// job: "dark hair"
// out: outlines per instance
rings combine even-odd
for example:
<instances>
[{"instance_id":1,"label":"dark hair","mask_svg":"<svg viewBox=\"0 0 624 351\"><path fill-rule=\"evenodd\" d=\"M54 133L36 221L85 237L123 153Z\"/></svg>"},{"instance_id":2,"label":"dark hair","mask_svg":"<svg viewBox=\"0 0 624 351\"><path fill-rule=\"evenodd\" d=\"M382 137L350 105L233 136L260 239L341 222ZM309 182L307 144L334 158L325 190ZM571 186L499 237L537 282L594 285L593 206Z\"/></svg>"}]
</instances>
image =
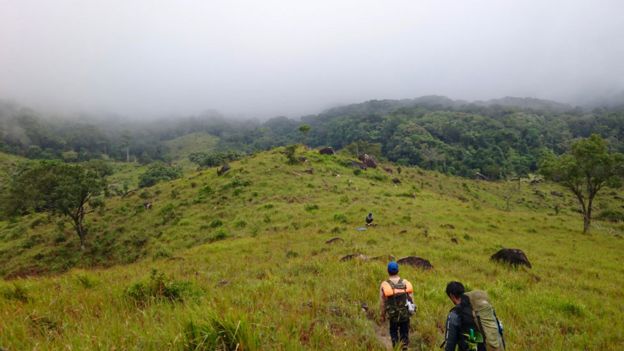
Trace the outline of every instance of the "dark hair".
<instances>
[{"instance_id":1,"label":"dark hair","mask_svg":"<svg viewBox=\"0 0 624 351\"><path fill-rule=\"evenodd\" d=\"M456 281L452 281L447 284L446 289L446 294L449 296L459 297L464 294L465 290L465 289L462 283Z\"/></svg>"}]
</instances>

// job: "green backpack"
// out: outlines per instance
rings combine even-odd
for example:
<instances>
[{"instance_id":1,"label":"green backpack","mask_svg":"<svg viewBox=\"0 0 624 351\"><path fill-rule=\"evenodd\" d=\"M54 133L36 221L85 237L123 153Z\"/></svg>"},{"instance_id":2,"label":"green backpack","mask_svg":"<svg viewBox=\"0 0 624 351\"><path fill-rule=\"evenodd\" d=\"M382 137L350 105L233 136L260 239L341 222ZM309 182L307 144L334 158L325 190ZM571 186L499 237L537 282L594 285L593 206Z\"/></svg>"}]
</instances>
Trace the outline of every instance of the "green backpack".
<instances>
[{"instance_id":1,"label":"green backpack","mask_svg":"<svg viewBox=\"0 0 624 351\"><path fill-rule=\"evenodd\" d=\"M386 282L390 285L394 293L392 296L387 297L385 305L388 316L390 321L397 322L404 322L409 320L411 315L408 308L407 303L408 299L407 286L401 278L397 283L393 283L389 278Z\"/></svg>"},{"instance_id":2,"label":"green backpack","mask_svg":"<svg viewBox=\"0 0 624 351\"><path fill-rule=\"evenodd\" d=\"M502 326L496 315L493 307L490 303L487 293L483 291L475 290L464 294L469 298L472 309L473 318L479 332L483 337L487 351L504 351L505 349Z\"/></svg>"}]
</instances>

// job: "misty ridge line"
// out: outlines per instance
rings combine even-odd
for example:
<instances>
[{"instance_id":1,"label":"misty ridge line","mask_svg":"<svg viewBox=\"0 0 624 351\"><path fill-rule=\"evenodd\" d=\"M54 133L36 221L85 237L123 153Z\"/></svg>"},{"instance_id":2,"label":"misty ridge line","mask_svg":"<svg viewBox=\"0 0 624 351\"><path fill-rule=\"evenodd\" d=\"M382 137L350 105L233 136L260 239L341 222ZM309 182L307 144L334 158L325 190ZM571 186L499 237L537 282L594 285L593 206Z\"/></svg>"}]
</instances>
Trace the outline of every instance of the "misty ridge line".
<instances>
[{"instance_id":1,"label":"misty ridge line","mask_svg":"<svg viewBox=\"0 0 624 351\"><path fill-rule=\"evenodd\" d=\"M276 118L285 118L295 121L326 114L334 115L345 109L349 109L357 106L384 105L391 105L395 109L405 107L418 107L435 108L452 110L473 107L485 107L494 106L509 107L527 110L544 111L561 113L566 112L589 112L594 109L599 108L616 110L624 108L624 92L622 98L617 100L607 102L600 104L573 105L556 101L531 97L518 97L508 96L486 100L473 100L453 99L440 95L426 95L415 98L397 99L373 99L360 102L337 104L336 106L324 109L317 113L294 116L277 115L270 117L253 117L237 114L226 114L214 109L206 109L199 113L178 115L172 114L157 116L141 116L129 114L87 112L46 113L38 109L25 106L14 100L0 100L0 119L6 119L9 115L28 114L46 119L76 122L91 122L100 125L113 124L130 128L135 128L139 126L148 127L144 125L145 122L156 123L165 123L182 119L194 119L241 123L245 122L260 123ZM385 109L385 113L390 113L392 109Z\"/></svg>"}]
</instances>

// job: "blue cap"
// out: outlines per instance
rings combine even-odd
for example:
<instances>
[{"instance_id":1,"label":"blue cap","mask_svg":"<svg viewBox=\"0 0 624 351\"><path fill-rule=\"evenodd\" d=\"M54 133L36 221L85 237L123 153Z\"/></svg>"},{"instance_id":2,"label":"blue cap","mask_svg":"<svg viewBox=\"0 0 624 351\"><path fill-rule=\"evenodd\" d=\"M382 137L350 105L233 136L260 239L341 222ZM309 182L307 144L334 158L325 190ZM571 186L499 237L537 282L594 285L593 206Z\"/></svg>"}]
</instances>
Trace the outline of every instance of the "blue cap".
<instances>
[{"instance_id":1,"label":"blue cap","mask_svg":"<svg viewBox=\"0 0 624 351\"><path fill-rule=\"evenodd\" d=\"M398 273L399 271L399 266L395 261L391 261L388 265L387 267L388 273L393 275Z\"/></svg>"}]
</instances>

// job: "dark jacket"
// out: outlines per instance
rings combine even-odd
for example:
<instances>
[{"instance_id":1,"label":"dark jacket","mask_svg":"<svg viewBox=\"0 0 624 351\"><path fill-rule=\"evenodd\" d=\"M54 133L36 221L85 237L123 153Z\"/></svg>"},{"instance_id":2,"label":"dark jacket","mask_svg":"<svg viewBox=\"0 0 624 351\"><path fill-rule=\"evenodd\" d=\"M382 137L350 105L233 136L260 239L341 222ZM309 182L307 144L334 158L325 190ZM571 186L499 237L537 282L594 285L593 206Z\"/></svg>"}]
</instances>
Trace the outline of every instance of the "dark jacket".
<instances>
[{"instance_id":1,"label":"dark jacket","mask_svg":"<svg viewBox=\"0 0 624 351\"><path fill-rule=\"evenodd\" d=\"M470 333L470 329L477 330L477 328L472 315L472 309L468 297L462 296L460 303L452 308L447 317L445 339L445 351L455 351L457 346L458 351L467 351L469 348L465 335ZM478 351L485 351L486 349L484 344L478 344Z\"/></svg>"}]
</instances>

